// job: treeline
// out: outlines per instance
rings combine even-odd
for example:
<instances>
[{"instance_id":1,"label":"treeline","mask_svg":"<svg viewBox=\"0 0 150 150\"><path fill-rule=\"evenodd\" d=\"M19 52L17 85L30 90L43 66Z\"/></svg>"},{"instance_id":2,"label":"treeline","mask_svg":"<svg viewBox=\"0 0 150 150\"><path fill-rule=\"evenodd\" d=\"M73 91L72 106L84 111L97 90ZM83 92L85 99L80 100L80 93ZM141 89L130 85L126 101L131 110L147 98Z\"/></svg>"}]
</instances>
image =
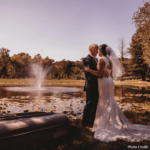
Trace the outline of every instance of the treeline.
<instances>
[{"instance_id":1,"label":"treeline","mask_svg":"<svg viewBox=\"0 0 150 150\"><path fill-rule=\"evenodd\" d=\"M83 70L82 65L82 61L71 61L63 59L63 60L54 62L54 59L50 59L49 57L43 58L42 58L40 54L35 55L33 58L28 54L26 53L22 53L16 54L10 57L9 52L11 51L5 48L1 48L0 51L0 78L3 79L18 79L31 78L35 78L35 75L33 69L32 71L33 64L38 64L44 68L48 68L49 71L46 76L46 79L74 79L78 80L81 79L85 79L84 71ZM139 52L140 56L142 51L139 51L138 47L136 48L135 48L131 58L126 58L122 61L121 57L120 60L124 68L126 73L123 78L126 79L131 78L129 77L135 78L139 77L143 79L143 75L145 78L149 76L149 66L144 64L143 62L143 58L136 54ZM134 71L133 69L134 65L136 70Z\"/></svg>"},{"instance_id":2,"label":"treeline","mask_svg":"<svg viewBox=\"0 0 150 150\"><path fill-rule=\"evenodd\" d=\"M136 32L133 34L130 45L127 49L125 48L126 46L124 39L120 39L119 42L119 46L118 48L120 52L120 60L124 67L126 72L126 77L127 75L130 79L134 79L141 78L144 82L148 76L149 79L150 75L150 34L150 0L149 1L149 2L144 2L144 6L143 7L139 7L137 11L133 14L133 23L134 23L136 28ZM124 58L124 56L128 55L128 54L130 55L130 59ZM123 78L126 79L128 78Z\"/></svg>"},{"instance_id":3,"label":"treeline","mask_svg":"<svg viewBox=\"0 0 150 150\"><path fill-rule=\"evenodd\" d=\"M149 76L150 60L150 1L148 2L144 2L144 6L143 7L139 7L137 11L134 13L133 18L133 22L135 23L136 31L134 35L132 36L132 40L128 49L128 53L129 53L131 57L129 67L130 67L130 71L129 75L132 75L141 76L141 77L143 81Z\"/></svg>"},{"instance_id":4,"label":"treeline","mask_svg":"<svg viewBox=\"0 0 150 150\"><path fill-rule=\"evenodd\" d=\"M35 55L33 58L28 54L26 53L22 53L16 54L11 57L10 58L9 52L11 51L5 48L1 48L0 51L0 78L3 79L5 78L9 79L13 79L18 78L16 79L27 78L34 78L35 76L32 70L32 65L34 64L38 64L42 66L44 68L49 68L50 66L50 70L47 74L46 78L49 79L84 79L84 73L82 67L82 62L80 61L76 61L76 62L64 60L56 62L48 57L44 58L42 58L40 54Z\"/></svg>"}]
</instances>

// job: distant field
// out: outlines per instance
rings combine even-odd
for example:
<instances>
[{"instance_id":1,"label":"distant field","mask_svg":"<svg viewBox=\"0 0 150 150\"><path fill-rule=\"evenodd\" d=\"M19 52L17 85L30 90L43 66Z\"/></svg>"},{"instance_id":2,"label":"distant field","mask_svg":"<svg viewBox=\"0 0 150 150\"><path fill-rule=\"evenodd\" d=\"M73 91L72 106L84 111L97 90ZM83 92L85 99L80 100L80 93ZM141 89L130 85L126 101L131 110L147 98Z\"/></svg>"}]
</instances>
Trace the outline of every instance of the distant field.
<instances>
[{"instance_id":1,"label":"distant field","mask_svg":"<svg viewBox=\"0 0 150 150\"><path fill-rule=\"evenodd\" d=\"M37 84L37 80L35 79L0 79L0 86L36 86ZM42 84L42 86L84 86L85 80L44 80Z\"/></svg>"},{"instance_id":2,"label":"distant field","mask_svg":"<svg viewBox=\"0 0 150 150\"><path fill-rule=\"evenodd\" d=\"M123 85L132 86L145 87L150 87L150 82L146 81L136 80L127 80L123 81L122 82L120 81L114 81L115 83L115 85Z\"/></svg>"},{"instance_id":3,"label":"distant field","mask_svg":"<svg viewBox=\"0 0 150 150\"><path fill-rule=\"evenodd\" d=\"M42 86L78 86L83 87L85 83L85 80L73 80L67 79L64 79L60 80L45 80L43 81ZM33 86L37 85L37 80L35 79L0 79L0 86ZM123 81L114 81L115 85L126 85L133 86L148 87L150 86L150 82L146 81L136 80L127 80Z\"/></svg>"}]
</instances>

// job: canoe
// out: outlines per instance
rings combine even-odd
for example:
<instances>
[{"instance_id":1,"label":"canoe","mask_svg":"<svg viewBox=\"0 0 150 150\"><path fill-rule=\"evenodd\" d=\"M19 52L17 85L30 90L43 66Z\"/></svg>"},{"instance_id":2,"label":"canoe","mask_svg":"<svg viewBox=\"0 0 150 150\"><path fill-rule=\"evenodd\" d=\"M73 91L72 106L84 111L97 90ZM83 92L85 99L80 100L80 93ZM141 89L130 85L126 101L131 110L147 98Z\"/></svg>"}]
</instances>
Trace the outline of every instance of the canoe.
<instances>
[{"instance_id":1,"label":"canoe","mask_svg":"<svg viewBox=\"0 0 150 150\"><path fill-rule=\"evenodd\" d=\"M4 115L0 116L0 150L19 150L28 149L28 147L30 147L34 145L41 144L47 142L51 142L56 141L62 138L64 138L68 136L70 132L70 122L68 118L65 114L50 113L40 112L28 112L24 113L20 113L9 115Z\"/></svg>"}]
</instances>

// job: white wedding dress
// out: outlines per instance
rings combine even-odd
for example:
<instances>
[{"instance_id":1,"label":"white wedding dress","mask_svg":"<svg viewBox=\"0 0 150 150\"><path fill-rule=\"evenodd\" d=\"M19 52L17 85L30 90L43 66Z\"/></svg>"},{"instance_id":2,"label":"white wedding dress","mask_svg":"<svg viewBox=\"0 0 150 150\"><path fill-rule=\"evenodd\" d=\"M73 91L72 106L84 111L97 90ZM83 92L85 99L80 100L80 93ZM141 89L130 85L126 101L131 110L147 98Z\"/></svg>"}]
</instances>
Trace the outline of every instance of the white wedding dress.
<instances>
[{"instance_id":1,"label":"white wedding dress","mask_svg":"<svg viewBox=\"0 0 150 150\"><path fill-rule=\"evenodd\" d=\"M101 79L102 78L98 78L99 97L94 124L92 130L94 132L94 138L99 140L102 141L107 142L116 141L117 139L121 139L126 141L129 142L138 142L144 140L150 140L150 126L143 125L137 124L131 124L127 119L116 102L114 98L114 84L113 80L110 75L109 77L108 78L104 77ZM102 57L102 58L105 62L105 69L103 70L107 70L109 73L110 74L111 70L109 69L107 69L107 67L109 63L109 59L106 57Z\"/></svg>"}]
</instances>

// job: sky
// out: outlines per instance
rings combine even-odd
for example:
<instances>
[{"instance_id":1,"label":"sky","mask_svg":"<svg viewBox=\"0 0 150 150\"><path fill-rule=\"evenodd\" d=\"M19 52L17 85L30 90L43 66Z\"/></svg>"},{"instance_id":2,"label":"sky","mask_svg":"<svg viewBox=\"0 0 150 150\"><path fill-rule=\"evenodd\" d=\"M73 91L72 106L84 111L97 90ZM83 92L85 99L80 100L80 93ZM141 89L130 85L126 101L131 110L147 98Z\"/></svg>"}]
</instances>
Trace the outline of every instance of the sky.
<instances>
[{"instance_id":1,"label":"sky","mask_svg":"<svg viewBox=\"0 0 150 150\"><path fill-rule=\"evenodd\" d=\"M4 47L10 50L10 56L23 52L28 54L33 57L37 54L41 54L42 58L48 57L56 61L60 61L64 59L74 61L80 60L81 58L86 57L89 52L88 49L89 45L94 44L100 45L104 43L113 48L118 56L119 58L118 41L120 38L124 38L128 48L131 41L132 36L136 31L135 24L132 23L133 13L138 10L138 7L143 7L143 0L0 0L0 48Z\"/></svg>"}]
</instances>

